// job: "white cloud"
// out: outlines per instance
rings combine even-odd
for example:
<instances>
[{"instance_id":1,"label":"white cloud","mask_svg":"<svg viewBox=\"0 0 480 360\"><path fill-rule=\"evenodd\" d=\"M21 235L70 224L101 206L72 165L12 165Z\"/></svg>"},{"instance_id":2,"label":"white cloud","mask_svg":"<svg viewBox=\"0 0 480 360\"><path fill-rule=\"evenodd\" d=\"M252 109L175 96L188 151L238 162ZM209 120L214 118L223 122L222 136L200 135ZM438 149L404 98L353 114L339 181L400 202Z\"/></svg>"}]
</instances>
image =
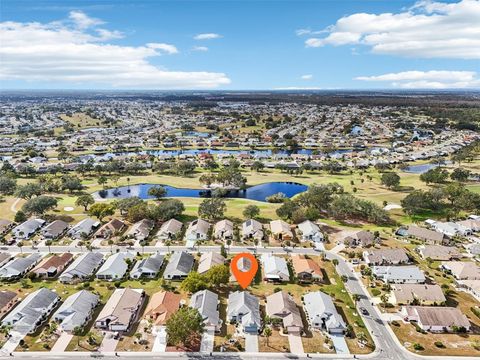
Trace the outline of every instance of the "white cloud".
<instances>
[{"instance_id":1,"label":"white cloud","mask_svg":"<svg viewBox=\"0 0 480 360\"><path fill-rule=\"evenodd\" d=\"M455 3L445 3L426 0L418 2L411 8L399 13L384 13L378 14L358 13L340 18L336 23L325 29L328 35L321 37L314 36L305 40L306 47L320 47L328 45L338 46L350 44L355 45L360 44L371 48L373 53L425 58L447 58L480 59L480 0L465 0ZM301 35L308 35L312 32L300 31Z\"/></svg>"},{"instance_id":2,"label":"white cloud","mask_svg":"<svg viewBox=\"0 0 480 360\"><path fill-rule=\"evenodd\" d=\"M149 48L157 50L160 50L168 54L176 54L179 52L177 48L173 45L164 43L148 43L145 45Z\"/></svg>"},{"instance_id":3,"label":"white cloud","mask_svg":"<svg viewBox=\"0 0 480 360\"><path fill-rule=\"evenodd\" d=\"M194 51L196 51L205 52L209 50L208 47L204 46L195 46L191 49Z\"/></svg>"},{"instance_id":4,"label":"white cloud","mask_svg":"<svg viewBox=\"0 0 480 360\"><path fill-rule=\"evenodd\" d=\"M306 75L302 75L301 78L303 80L310 80L314 77L313 76L312 74L304 74Z\"/></svg>"},{"instance_id":5,"label":"white cloud","mask_svg":"<svg viewBox=\"0 0 480 360\"><path fill-rule=\"evenodd\" d=\"M0 80L16 80L30 82L39 82L57 87L65 85L87 85L101 87L173 89L202 88L212 88L231 83L229 78L222 73L200 71L190 72L169 70L152 64L148 59L165 54L174 54L178 52L177 48L170 44L152 42L141 46L132 46L111 44L105 41L122 37L120 32L96 28L102 21L90 18L83 13L73 12L69 16L75 23L61 21L46 23L33 22L25 23L5 21L0 23L0 37L2 41L0 56L2 63L0 70Z\"/></svg>"},{"instance_id":6,"label":"white cloud","mask_svg":"<svg viewBox=\"0 0 480 360\"><path fill-rule=\"evenodd\" d=\"M220 38L223 37L219 34L215 33L202 33L194 36L194 39L197 40L208 40Z\"/></svg>"},{"instance_id":7,"label":"white cloud","mask_svg":"<svg viewBox=\"0 0 480 360\"><path fill-rule=\"evenodd\" d=\"M471 88L480 86L480 80L477 76L476 72L470 71L439 71L433 70L431 71L407 71L395 73L390 73L374 76L362 76L355 78L355 80L377 82L389 82L391 86L408 89L420 88L425 89L437 89L460 88Z\"/></svg>"}]
</instances>

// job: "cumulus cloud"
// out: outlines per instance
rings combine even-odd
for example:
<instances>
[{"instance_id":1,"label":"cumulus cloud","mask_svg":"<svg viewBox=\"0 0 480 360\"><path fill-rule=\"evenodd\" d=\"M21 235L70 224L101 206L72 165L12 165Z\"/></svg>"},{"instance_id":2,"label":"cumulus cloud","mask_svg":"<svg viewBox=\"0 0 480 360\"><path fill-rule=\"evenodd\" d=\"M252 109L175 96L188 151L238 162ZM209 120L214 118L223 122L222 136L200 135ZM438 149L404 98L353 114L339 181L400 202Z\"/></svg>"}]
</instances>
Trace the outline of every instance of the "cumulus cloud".
<instances>
[{"instance_id":1,"label":"cumulus cloud","mask_svg":"<svg viewBox=\"0 0 480 360\"><path fill-rule=\"evenodd\" d=\"M161 89L184 88L212 88L231 83L229 78L222 73L200 71L190 72L169 70L152 64L149 60L154 57L179 53L175 45L154 42L139 46L131 46L108 43L108 40L117 39L123 36L119 31L108 30L97 27L104 22L89 17L83 13L76 11L71 11L68 20L49 23L29 22L25 23L8 21L0 23L0 37L2 41L0 52L2 63L0 70L0 80L19 80L58 85L62 83L72 85L85 84L89 85L125 88L154 88Z\"/></svg>"},{"instance_id":2,"label":"cumulus cloud","mask_svg":"<svg viewBox=\"0 0 480 360\"><path fill-rule=\"evenodd\" d=\"M430 71L407 71L395 73L390 73L374 76L362 76L355 78L355 80L377 82L388 82L391 86L408 89L428 89L471 88L480 86L480 80L477 76L476 72L472 71L439 71L434 70Z\"/></svg>"},{"instance_id":3,"label":"cumulus cloud","mask_svg":"<svg viewBox=\"0 0 480 360\"><path fill-rule=\"evenodd\" d=\"M194 36L194 39L197 40L208 40L220 38L223 37L219 34L215 33L202 33Z\"/></svg>"},{"instance_id":4,"label":"cumulus cloud","mask_svg":"<svg viewBox=\"0 0 480 360\"><path fill-rule=\"evenodd\" d=\"M196 51L205 52L209 50L208 47L204 46L195 46L191 49L194 51Z\"/></svg>"},{"instance_id":5,"label":"cumulus cloud","mask_svg":"<svg viewBox=\"0 0 480 360\"><path fill-rule=\"evenodd\" d=\"M314 77L313 76L312 74L304 74L306 75L302 75L301 78L303 80L310 80Z\"/></svg>"},{"instance_id":6,"label":"cumulus cloud","mask_svg":"<svg viewBox=\"0 0 480 360\"><path fill-rule=\"evenodd\" d=\"M480 0L465 0L455 3L445 3L426 0L418 2L411 8L398 13L384 13L378 14L358 13L340 18L337 22L323 30L328 34L324 36L313 36L311 31L302 29L296 34L312 36L305 40L305 46L310 47L353 45L363 45L369 47L373 53L425 58L447 58L480 59Z\"/></svg>"}]
</instances>

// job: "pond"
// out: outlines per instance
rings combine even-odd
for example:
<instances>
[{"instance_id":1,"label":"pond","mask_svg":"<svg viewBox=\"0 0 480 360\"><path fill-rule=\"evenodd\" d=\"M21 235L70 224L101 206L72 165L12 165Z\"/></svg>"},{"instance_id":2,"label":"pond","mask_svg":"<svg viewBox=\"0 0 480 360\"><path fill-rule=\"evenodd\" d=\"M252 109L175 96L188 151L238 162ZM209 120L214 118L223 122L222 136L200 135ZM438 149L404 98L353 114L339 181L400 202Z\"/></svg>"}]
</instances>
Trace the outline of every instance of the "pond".
<instances>
[{"instance_id":1,"label":"pond","mask_svg":"<svg viewBox=\"0 0 480 360\"><path fill-rule=\"evenodd\" d=\"M267 197L280 192L284 193L287 197L291 198L295 195L307 190L308 186L292 182L270 182L249 187L244 190L232 190L225 196L229 198L242 198L259 201L264 201ZM156 184L139 184L137 185L124 186L100 191L93 194L96 199L118 199L136 196L142 199L152 199L153 197L148 194L148 190ZM211 191L204 189L182 188L178 188L166 185L162 185L167 191L166 197L211 197Z\"/></svg>"},{"instance_id":2,"label":"pond","mask_svg":"<svg viewBox=\"0 0 480 360\"><path fill-rule=\"evenodd\" d=\"M406 167L403 171L405 172L417 174L421 174L426 172L431 169L438 167L440 165L431 163L427 163L425 164L413 165ZM445 165L447 165L451 164L451 161L447 160L446 162L445 160Z\"/></svg>"}]
</instances>

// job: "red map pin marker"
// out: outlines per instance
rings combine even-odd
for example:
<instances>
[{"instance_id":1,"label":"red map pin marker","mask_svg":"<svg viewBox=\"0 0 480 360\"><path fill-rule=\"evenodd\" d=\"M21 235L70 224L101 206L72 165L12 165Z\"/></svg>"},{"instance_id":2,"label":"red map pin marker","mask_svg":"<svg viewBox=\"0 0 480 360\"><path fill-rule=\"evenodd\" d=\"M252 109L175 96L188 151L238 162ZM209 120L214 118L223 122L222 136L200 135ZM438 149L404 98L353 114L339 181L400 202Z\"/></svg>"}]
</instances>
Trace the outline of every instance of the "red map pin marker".
<instances>
[{"instance_id":1,"label":"red map pin marker","mask_svg":"<svg viewBox=\"0 0 480 360\"><path fill-rule=\"evenodd\" d=\"M231 270L237 281L243 289L247 288L249 286L256 274L258 269L258 264L256 258L250 253L240 253L235 256L232 260L230 266Z\"/></svg>"}]
</instances>

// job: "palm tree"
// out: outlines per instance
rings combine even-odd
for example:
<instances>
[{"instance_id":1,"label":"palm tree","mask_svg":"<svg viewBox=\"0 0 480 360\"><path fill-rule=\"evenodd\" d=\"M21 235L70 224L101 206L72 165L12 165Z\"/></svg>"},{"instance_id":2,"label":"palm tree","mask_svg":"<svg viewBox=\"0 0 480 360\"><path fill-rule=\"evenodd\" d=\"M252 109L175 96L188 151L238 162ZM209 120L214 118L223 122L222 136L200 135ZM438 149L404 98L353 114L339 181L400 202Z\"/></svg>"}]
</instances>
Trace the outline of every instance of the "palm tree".
<instances>
[{"instance_id":1,"label":"palm tree","mask_svg":"<svg viewBox=\"0 0 480 360\"><path fill-rule=\"evenodd\" d=\"M52 244L52 240L47 240L45 243L45 244L48 248L49 253L51 253L51 249L50 248Z\"/></svg>"},{"instance_id":2,"label":"palm tree","mask_svg":"<svg viewBox=\"0 0 480 360\"><path fill-rule=\"evenodd\" d=\"M385 293L381 295L380 298L382 302L382 304L385 310L386 306L386 305L388 301L389 297L387 293Z\"/></svg>"},{"instance_id":3,"label":"palm tree","mask_svg":"<svg viewBox=\"0 0 480 360\"><path fill-rule=\"evenodd\" d=\"M336 266L340 263L339 262L338 259L333 259L332 262L333 265Z\"/></svg>"},{"instance_id":4,"label":"palm tree","mask_svg":"<svg viewBox=\"0 0 480 360\"><path fill-rule=\"evenodd\" d=\"M171 246L171 240L167 240L166 239L165 244L167 247L167 252L170 253L169 247Z\"/></svg>"},{"instance_id":5,"label":"palm tree","mask_svg":"<svg viewBox=\"0 0 480 360\"><path fill-rule=\"evenodd\" d=\"M358 301L359 301L361 297L360 298L360 294L352 294L352 298L355 304L356 307Z\"/></svg>"},{"instance_id":6,"label":"palm tree","mask_svg":"<svg viewBox=\"0 0 480 360\"><path fill-rule=\"evenodd\" d=\"M263 333L266 339L266 343L268 347L269 344L269 338L272 334L272 332L271 328L267 326L266 328L265 326Z\"/></svg>"}]
</instances>

